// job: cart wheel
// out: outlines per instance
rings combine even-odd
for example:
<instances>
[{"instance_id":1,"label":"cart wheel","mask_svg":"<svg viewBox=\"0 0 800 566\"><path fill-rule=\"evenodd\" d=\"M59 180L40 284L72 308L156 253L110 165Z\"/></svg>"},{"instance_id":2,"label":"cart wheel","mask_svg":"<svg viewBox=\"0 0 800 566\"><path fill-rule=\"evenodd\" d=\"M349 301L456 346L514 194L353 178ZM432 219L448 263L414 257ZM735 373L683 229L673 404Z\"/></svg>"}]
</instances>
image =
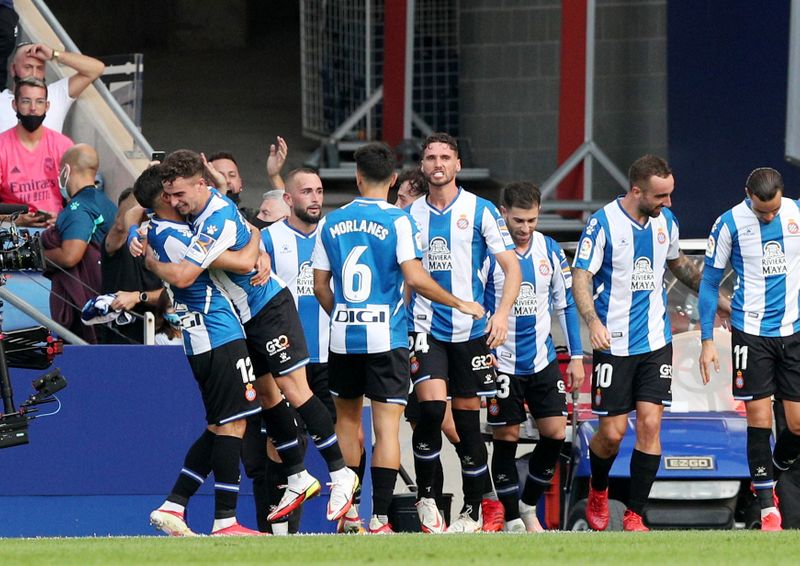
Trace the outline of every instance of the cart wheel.
<instances>
[{"instance_id":1,"label":"cart wheel","mask_svg":"<svg viewBox=\"0 0 800 566\"><path fill-rule=\"evenodd\" d=\"M584 531L591 530L586 520L586 511L587 499L582 499L575 504L571 510L567 522L567 530L580 531ZM607 531L622 531L622 520L625 509L625 505L621 502L613 499L609 499L609 523Z\"/></svg>"}]
</instances>

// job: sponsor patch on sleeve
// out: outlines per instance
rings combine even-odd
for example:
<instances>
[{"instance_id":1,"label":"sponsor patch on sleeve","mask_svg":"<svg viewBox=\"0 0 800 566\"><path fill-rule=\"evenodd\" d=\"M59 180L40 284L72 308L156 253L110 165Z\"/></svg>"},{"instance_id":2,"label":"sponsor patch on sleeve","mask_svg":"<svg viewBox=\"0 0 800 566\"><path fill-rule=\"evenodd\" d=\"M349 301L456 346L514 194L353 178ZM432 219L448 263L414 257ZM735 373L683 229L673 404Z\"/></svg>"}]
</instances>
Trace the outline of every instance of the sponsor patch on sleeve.
<instances>
[{"instance_id":1,"label":"sponsor patch on sleeve","mask_svg":"<svg viewBox=\"0 0 800 566\"><path fill-rule=\"evenodd\" d=\"M578 256L579 259L588 260L591 255L593 245L591 239L585 237L581 242Z\"/></svg>"},{"instance_id":2,"label":"sponsor patch on sleeve","mask_svg":"<svg viewBox=\"0 0 800 566\"><path fill-rule=\"evenodd\" d=\"M713 258L716 244L715 239L713 235L710 235L707 242L707 248L705 254L708 258Z\"/></svg>"},{"instance_id":3,"label":"sponsor patch on sleeve","mask_svg":"<svg viewBox=\"0 0 800 566\"><path fill-rule=\"evenodd\" d=\"M210 251L216 241L217 240L207 233L200 233L192 242L186 254L186 258L201 265L204 262Z\"/></svg>"}]
</instances>

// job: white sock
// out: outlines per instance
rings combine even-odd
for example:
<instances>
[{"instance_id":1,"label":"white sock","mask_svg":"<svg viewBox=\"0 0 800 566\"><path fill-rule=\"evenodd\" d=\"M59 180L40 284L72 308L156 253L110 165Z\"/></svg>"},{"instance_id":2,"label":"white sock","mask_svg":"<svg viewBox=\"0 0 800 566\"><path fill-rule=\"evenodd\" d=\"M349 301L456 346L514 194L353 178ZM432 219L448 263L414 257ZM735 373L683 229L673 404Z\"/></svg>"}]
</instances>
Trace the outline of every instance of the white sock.
<instances>
[{"instance_id":1,"label":"white sock","mask_svg":"<svg viewBox=\"0 0 800 566\"><path fill-rule=\"evenodd\" d=\"M527 504L520 500L519 503L519 510L520 514L534 513L535 515L536 511L536 506L531 506Z\"/></svg>"},{"instance_id":2,"label":"white sock","mask_svg":"<svg viewBox=\"0 0 800 566\"><path fill-rule=\"evenodd\" d=\"M773 506L767 508L761 509L761 518L763 518L769 514L772 513L780 514L777 508Z\"/></svg>"},{"instance_id":3,"label":"white sock","mask_svg":"<svg viewBox=\"0 0 800 566\"><path fill-rule=\"evenodd\" d=\"M166 501L158 508L161 510L174 512L179 513L183 515L185 512L185 506L170 501Z\"/></svg>"},{"instance_id":4,"label":"white sock","mask_svg":"<svg viewBox=\"0 0 800 566\"><path fill-rule=\"evenodd\" d=\"M272 534L278 536L284 536L289 534L288 529L288 521L281 522L273 523L271 525L272 530Z\"/></svg>"},{"instance_id":5,"label":"white sock","mask_svg":"<svg viewBox=\"0 0 800 566\"><path fill-rule=\"evenodd\" d=\"M305 469L295 474L288 476L287 481L289 487L293 487L301 485L306 485L308 482L309 473Z\"/></svg>"},{"instance_id":6,"label":"white sock","mask_svg":"<svg viewBox=\"0 0 800 566\"><path fill-rule=\"evenodd\" d=\"M231 526L236 523L236 517L229 517L231 518L219 519L215 519L212 528L212 533Z\"/></svg>"},{"instance_id":7,"label":"white sock","mask_svg":"<svg viewBox=\"0 0 800 566\"><path fill-rule=\"evenodd\" d=\"M337 483L341 481L345 481L349 478L349 473L354 473L347 467L342 468L342 469L330 472L330 477L332 482L336 482Z\"/></svg>"}]
</instances>

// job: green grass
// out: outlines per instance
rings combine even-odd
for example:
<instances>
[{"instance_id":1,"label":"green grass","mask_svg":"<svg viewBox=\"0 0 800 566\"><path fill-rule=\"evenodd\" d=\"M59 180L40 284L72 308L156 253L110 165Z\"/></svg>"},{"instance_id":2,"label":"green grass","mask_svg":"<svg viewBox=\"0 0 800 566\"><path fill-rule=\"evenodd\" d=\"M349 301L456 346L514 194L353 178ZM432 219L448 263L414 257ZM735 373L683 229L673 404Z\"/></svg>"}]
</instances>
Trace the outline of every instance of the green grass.
<instances>
[{"instance_id":1,"label":"green grass","mask_svg":"<svg viewBox=\"0 0 800 566\"><path fill-rule=\"evenodd\" d=\"M329 535L284 537L171 539L166 537L45 539L0 539L0 556L3 564L238 564L416 564L478 564L484 566L506 566L510 564L540 564L593 566L597 564L634 564L641 566L656 564L796 564L800 543L800 532L764 533L757 531L675 532L629 533L568 533L559 532L530 535L497 534L432 536L428 535L358 536Z\"/></svg>"}]
</instances>

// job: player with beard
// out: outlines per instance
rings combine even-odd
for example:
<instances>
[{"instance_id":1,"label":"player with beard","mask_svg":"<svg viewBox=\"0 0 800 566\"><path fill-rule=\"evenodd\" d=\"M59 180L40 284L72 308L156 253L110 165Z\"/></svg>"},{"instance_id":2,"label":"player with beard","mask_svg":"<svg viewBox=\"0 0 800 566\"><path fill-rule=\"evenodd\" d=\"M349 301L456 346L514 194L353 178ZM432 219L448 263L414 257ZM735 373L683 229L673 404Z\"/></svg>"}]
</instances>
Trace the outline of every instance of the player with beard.
<instances>
[{"instance_id":1,"label":"player with beard","mask_svg":"<svg viewBox=\"0 0 800 566\"><path fill-rule=\"evenodd\" d=\"M255 386L264 408L263 417L282 460L289 469L289 482L280 503L268 516L268 520L274 521L287 515L307 499L319 493L321 484L304 469L295 426L281 393L303 419L320 453L327 463L332 483L326 515L329 520L338 520L349 508L358 483L357 475L345 466L332 420L324 405L309 389L304 368L309 359L302 327L292 296L281 280L272 273L266 285L253 285L250 276L227 271L214 270L213 276L231 298L243 323L252 365L247 367L248 375L256 374ZM198 239L180 263L163 264L146 255L146 266L171 285L181 287L189 286L221 252L227 249L240 250L249 231L245 222L231 201L207 186L203 174L204 167L200 155L188 150L178 150L167 157L161 167L164 178L164 191L173 206L189 219Z\"/></svg>"},{"instance_id":2,"label":"player with beard","mask_svg":"<svg viewBox=\"0 0 800 566\"><path fill-rule=\"evenodd\" d=\"M535 230L539 217L541 197L538 187L526 181L508 184L503 190L500 210L508 226L522 273L523 284L512 311L507 341L495 350L498 372L496 397L489 400L487 420L493 431L492 474L497 492L505 512L505 530L513 532L542 530L536 520L536 505L543 492L551 483L565 437L566 413L565 387L550 332L552 322L551 309L557 314L568 343L571 356L566 372L572 390L579 390L584 378L583 360L578 313L571 293L571 274L565 255L555 240ZM539 436L535 449L529 458L527 478L520 498L516 459L516 452L521 423L527 422L526 404L535 421ZM493 313L498 299L497 290L502 288L504 275L490 256L487 275L486 310Z\"/></svg>"},{"instance_id":3,"label":"player with beard","mask_svg":"<svg viewBox=\"0 0 800 566\"><path fill-rule=\"evenodd\" d=\"M608 476L628 426L628 413L636 409L636 441L630 463L630 493L622 527L627 531L647 531L642 518L651 487L660 464L660 431L663 408L671 403L672 341L664 279L667 268L690 289L698 290L701 273L680 250L678 223L669 209L675 181L667 162L657 156L645 155L634 162L628 171L630 190L592 215L583 231L573 266L573 295L579 311L588 326L593 353L592 410L599 416L599 427L590 444L591 481L586 513L588 525L595 530L606 530L609 521L608 500Z\"/></svg>"},{"instance_id":4,"label":"player with beard","mask_svg":"<svg viewBox=\"0 0 800 566\"><path fill-rule=\"evenodd\" d=\"M448 394L452 397L453 417L460 442L456 447L462 466L464 505L459 516L448 528L448 532L473 532L483 529L483 520L480 503L489 478L486 448L481 434L479 417L480 397L496 395L494 363L490 348L496 348L506 340L510 312L520 287L521 273L505 223L493 204L459 187L455 177L461 167L456 140L448 134L438 133L428 137L422 145L421 170L428 181L429 195L416 201L408 208L420 231L424 248L423 265L437 283L457 296L483 302L485 282L479 272L488 254L493 254L506 275L498 307L491 319L475 319L413 293L408 306L411 352L411 374L420 407L420 417L412 438L419 497L417 507L423 532L442 533L444 524L434 498L433 483L442 443L441 432Z\"/></svg>"}]
</instances>

